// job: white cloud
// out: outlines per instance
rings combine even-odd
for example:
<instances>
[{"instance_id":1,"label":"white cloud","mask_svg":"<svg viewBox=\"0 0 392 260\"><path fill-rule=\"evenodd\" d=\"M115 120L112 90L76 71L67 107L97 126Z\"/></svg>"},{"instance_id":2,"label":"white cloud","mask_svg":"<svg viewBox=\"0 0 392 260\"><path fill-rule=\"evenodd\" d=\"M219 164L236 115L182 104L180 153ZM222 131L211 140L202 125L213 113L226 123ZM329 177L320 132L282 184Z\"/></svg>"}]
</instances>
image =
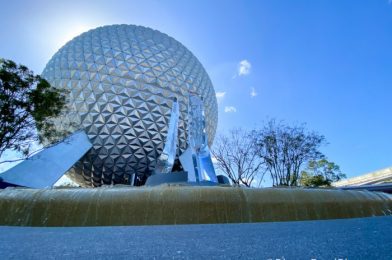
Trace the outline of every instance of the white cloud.
<instances>
[{"instance_id":1,"label":"white cloud","mask_svg":"<svg viewBox=\"0 0 392 260\"><path fill-rule=\"evenodd\" d=\"M226 92L216 92L216 97L217 99L221 99L225 96Z\"/></svg>"},{"instance_id":2,"label":"white cloud","mask_svg":"<svg viewBox=\"0 0 392 260\"><path fill-rule=\"evenodd\" d=\"M218 104L221 103L222 100L224 99L226 92L216 92L216 96Z\"/></svg>"},{"instance_id":3,"label":"white cloud","mask_svg":"<svg viewBox=\"0 0 392 260\"><path fill-rule=\"evenodd\" d=\"M256 92L254 87L252 87L251 90L250 95L252 98L258 95L258 93Z\"/></svg>"},{"instance_id":4,"label":"white cloud","mask_svg":"<svg viewBox=\"0 0 392 260\"><path fill-rule=\"evenodd\" d=\"M224 108L224 112L228 113L235 112L237 111L235 107L233 106L227 106Z\"/></svg>"},{"instance_id":5,"label":"white cloud","mask_svg":"<svg viewBox=\"0 0 392 260\"><path fill-rule=\"evenodd\" d=\"M238 69L238 75L241 76L248 75L250 73L251 67L252 66L250 62L247 60L243 60L239 62Z\"/></svg>"}]
</instances>

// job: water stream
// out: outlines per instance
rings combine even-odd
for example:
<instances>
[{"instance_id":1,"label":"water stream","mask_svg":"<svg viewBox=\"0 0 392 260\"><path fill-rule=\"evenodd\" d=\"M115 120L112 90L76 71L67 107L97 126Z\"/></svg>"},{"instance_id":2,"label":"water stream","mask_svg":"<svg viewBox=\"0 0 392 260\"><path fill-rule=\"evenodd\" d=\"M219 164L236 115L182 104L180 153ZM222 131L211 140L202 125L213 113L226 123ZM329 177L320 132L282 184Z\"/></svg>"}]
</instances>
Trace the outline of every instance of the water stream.
<instances>
[{"instance_id":1,"label":"water stream","mask_svg":"<svg viewBox=\"0 0 392 260\"><path fill-rule=\"evenodd\" d=\"M8 188L0 191L0 225L25 226L100 226L133 225L188 224L211 223L233 223L275 221L313 220L392 215L392 195L379 192L318 189L295 189L273 188L255 189L223 187L178 186L104 188L32 189Z\"/></svg>"}]
</instances>

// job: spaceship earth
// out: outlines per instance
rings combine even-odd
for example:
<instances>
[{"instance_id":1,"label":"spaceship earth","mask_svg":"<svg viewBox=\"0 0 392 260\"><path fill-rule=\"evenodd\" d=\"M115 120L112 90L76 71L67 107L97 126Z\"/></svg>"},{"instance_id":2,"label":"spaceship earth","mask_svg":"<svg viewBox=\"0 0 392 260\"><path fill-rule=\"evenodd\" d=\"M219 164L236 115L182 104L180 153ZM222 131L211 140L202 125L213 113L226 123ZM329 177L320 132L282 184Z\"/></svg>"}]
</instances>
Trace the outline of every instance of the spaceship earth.
<instances>
[{"instance_id":1,"label":"spaceship earth","mask_svg":"<svg viewBox=\"0 0 392 260\"><path fill-rule=\"evenodd\" d=\"M42 74L54 87L68 90L68 108L66 113L56 119L56 126L61 130L65 129L69 130L84 129L93 144L93 148L75 164L68 174L77 183L92 186L124 183L129 184L131 179L146 177L155 168L156 160L162 152L167 133L173 98L177 98L180 105L180 114L178 138L178 156L187 148L187 122L189 93L195 93L202 98L205 112L206 130L211 145L216 131L217 123L217 103L212 83L204 68L195 56L179 42L165 34L149 28L131 25L111 25L93 29L78 36L71 40L56 53L47 64Z\"/></svg>"}]
</instances>

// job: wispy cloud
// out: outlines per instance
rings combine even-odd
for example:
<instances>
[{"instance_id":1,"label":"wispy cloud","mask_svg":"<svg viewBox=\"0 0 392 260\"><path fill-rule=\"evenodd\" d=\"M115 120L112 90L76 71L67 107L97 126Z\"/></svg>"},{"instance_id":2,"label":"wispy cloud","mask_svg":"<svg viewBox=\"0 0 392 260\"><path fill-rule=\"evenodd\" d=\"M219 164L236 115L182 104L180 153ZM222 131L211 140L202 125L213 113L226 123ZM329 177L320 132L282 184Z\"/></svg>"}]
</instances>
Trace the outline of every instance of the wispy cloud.
<instances>
[{"instance_id":1,"label":"wispy cloud","mask_svg":"<svg viewBox=\"0 0 392 260\"><path fill-rule=\"evenodd\" d=\"M240 61L238 67L238 75L240 76L244 76L249 74L252 66L250 62L249 61L245 59L245 60Z\"/></svg>"},{"instance_id":2,"label":"wispy cloud","mask_svg":"<svg viewBox=\"0 0 392 260\"><path fill-rule=\"evenodd\" d=\"M226 92L216 92L216 98L219 98L217 99L222 98L225 96Z\"/></svg>"},{"instance_id":3,"label":"wispy cloud","mask_svg":"<svg viewBox=\"0 0 392 260\"><path fill-rule=\"evenodd\" d=\"M252 98L258 95L258 94L253 86L251 89L250 95Z\"/></svg>"},{"instance_id":4,"label":"wispy cloud","mask_svg":"<svg viewBox=\"0 0 392 260\"><path fill-rule=\"evenodd\" d=\"M227 106L224 108L224 112L229 113L236 112L237 111L235 107L233 106Z\"/></svg>"},{"instance_id":5,"label":"wispy cloud","mask_svg":"<svg viewBox=\"0 0 392 260\"><path fill-rule=\"evenodd\" d=\"M216 92L216 96L218 103L222 101L226 94L226 92Z\"/></svg>"}]
</instances>

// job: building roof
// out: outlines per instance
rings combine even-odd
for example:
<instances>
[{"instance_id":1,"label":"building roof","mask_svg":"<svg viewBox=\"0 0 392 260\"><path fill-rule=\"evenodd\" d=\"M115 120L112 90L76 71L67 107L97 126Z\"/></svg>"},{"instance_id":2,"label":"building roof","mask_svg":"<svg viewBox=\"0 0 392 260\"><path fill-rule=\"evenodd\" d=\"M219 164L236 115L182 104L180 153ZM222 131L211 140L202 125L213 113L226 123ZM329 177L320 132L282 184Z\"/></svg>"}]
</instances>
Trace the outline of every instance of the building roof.
<instances>
[{"instance_id":1,"label":"building roof","mask_svg":"<svg viewBox=\"0 0 392 260\"><path fill-rule=\"evenodd\" d=\"M378 184L392 182L392 167L388 167L377 171L371 172L366 174L351 178L332 183L332 186L337 187L352 186L369 185L374 184Z\"/></svg>"}]
</instances>

